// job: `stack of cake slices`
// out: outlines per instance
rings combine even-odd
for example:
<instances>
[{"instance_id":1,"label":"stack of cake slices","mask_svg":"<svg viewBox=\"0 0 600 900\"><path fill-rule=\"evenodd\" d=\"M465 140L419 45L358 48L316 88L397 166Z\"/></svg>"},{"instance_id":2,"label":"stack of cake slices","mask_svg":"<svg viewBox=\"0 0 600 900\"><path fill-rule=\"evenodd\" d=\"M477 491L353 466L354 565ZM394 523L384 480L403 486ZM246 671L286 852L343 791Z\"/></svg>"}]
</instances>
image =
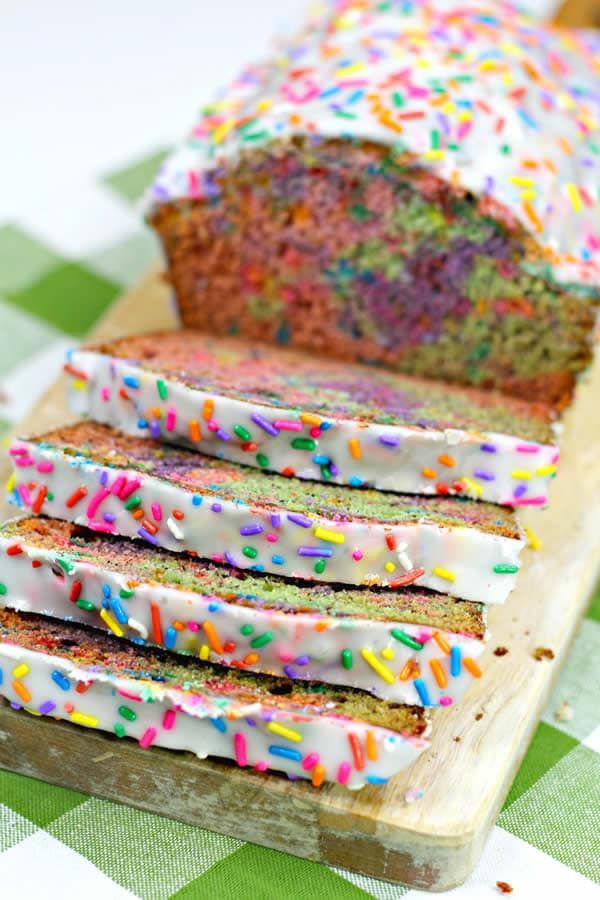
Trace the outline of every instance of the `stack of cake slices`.
<instances>
[{"instance_id":1,"label":"stack of cake slices","mask_svg":"<svg viewBox=\"0 0 600 900\"><path fill-rule=\"evenodd\" d=\"M372 3L332 3L273 63L250 68L203 118L157 176L148 215L163 243L184 326L180 331L138 335L70 352L65 366L76 423L13 441L10 498L24 515L0 528L0 694L16 707L153 745L233 760L240 766L354 788L382 784L425 750L436 716L485 675L486 605L504 603L516 582L524 540L514 509L545 506L558 461L556 426L591 355L600 243L595 152L587 143L597 95L592 88L593 46L530 22L504 2Z\"/></svg>"}]
</instances>

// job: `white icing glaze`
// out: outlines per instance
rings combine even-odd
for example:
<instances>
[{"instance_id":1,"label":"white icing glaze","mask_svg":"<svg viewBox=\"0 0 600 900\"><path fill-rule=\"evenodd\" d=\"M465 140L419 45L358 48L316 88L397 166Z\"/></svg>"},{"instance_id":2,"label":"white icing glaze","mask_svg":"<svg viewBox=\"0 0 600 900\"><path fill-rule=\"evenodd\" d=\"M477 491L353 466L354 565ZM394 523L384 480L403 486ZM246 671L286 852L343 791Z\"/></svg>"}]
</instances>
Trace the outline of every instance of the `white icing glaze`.
<instances>
[{"instance_id":1,"label":"white icing glaze","mask_svg":"<svg viewBox=\"0 0 600 900\"><path fill-rule=\"evenodd\" d=\"M379 7L375 1L327 3L323 14L281 47L273 60L247 68L200 117L190 135L161 168L148 201L151 208L173 198L203 196L204 174L260 144L297 135L357 138L406 147L426 167L445 179L455 180L477 195L486 194L501 204L545 246L559 254L554 273L562 279L597 285L600 261L597 136L600 94L597 87L598 51L592 35L552 29L521 14L503 0L435 1L416 0ZM433 103L432 83L440 85L448 99L443 108ZM402 95L401 109L394 104L394 91Z\"/></svg>"},{"instance_id":2,"label":"white icing glaze","mask_svg":"<svg viewBox=\"0 0 600 900\"><path fill-rule=\"evenodd\" d=\"M315 560L325 559L325 566L316 580L345 583L393 585L405 576L405 569L425 571L414 580L420 585L465 599L480 601L483 596L488 604L503 603L515 584L523 541L468 527L458 527L422 522L389 525L365 520L338 522L315 515L309 517L272 507L253 508L230 500L217 501L213 495L194 494L173 481L168 481L120 467L100 465L84 457L69 456L59 449L23 440L12 448L17 482L12 493L13 502L50 516L133 538L140 537L158 546L178 552L191 551L203 557L241 567L315 581ZM156 506L162 510L160 520L152 523L157 534L140 533L140 522L124 506L132 500L111 493L118 477L124 475L128 484L146 512ZM49 491L39 508L26 483L34 479ZM83 485L88 495L70 507L67 502ZM171 510L183 511L185 518L174 524ZM252 537L239 531L257 527ZM395 547L391 550L385 537L393 539ZM508 571L494 571L497 566L507 567ZM251 546L252 557L243 551ZM273 515L279 516L277 524L273 525Z\"/></svg>"},{"instance_id":3,"label":"white icing glaze","mask_svg":"<svg viewBox=\"0 0 600 900\"><path fill-rule=\"evenodd\" d=\"M131 435L159 438L221 458L258 467L257 452L268 456L269 469L280 473L290 467L299 478L343 484L368 484L380 490L435 495L437 484L464 483L472 497L507 505L535 505L545 502L556 468L557 448L494 432L478 433L457 429L417 428L401 424L370 424L350 419L327 417L330 427L320 433L312 452L291 447L293 438L310 438L311 425L300 423L301 410L283 406L272 407L200 390L166 378L162 379L169 393L165 401L160 400L156 385L161 376L126 361L88 350L70 353L70 370L85 374L87 379L70 378L69 404L74 412L113 426ZM212 418L220 429L211 431L201 419L201 441L190 439L189 421L198 421L205 399L214 404ZM270 424L280 420L302 424L301 431L278 430L271 434L251 420L254 412ZM234 426L242 425L251 434L252 452L243 449L246 442L235 435ZM325 458L334 464L333 473L324 479L321 459ZM162 417L147 423L146 410L159 409ZM352 455L350 448L356 440L361 445L360 459ZM440 464L440 457L453 459L454 465ZM118 391L125 384L127 400ZM322 419L317 407L312 414ZM514 497L515 487L524 492Z\"/></svg>"},{"instance_id":4,"label":"white icing glaze","mask_svg":"<svg viewBox=\"0 0 600 900\"><path fill-rule=\"evenodd\" d=\"M243 605L235 600L227 602L222 596L154 583L132 581L132 573L116 572L69 555L69 548L57 547L54 552L12 537L0 537L0 582L7 592L0 596L0 606L46 615L112 631L116 636L133 639L148 638L150 642L176 652L192 654L225 666L243 660L248 670L357 687L389 700L414 705L450 705L457 702L475 677L462 663L462 659L475 660L483 650L483 641L475 637L402 621L401 614L397 619L381 620L317 613L297 613L261 607L268 597L271 604L278 602L275 590ZM385 673L379 675L360 653L365 649L374 654ZM392 629L422 644L422 649L410 647L393 636ZM419 681L417 687L408 672L399 678L409 663L419 666ZM161 625L157 633L152 619L152 605L157 608ZM350 668L343 666L342 651L352 654ZM444 673L439 684L429 663ZM95 607L92 611L76 605L80 602ZM69 566L56 564L57 556ZM76 598L70 601L75 586ZM209 622L208 633L202 627Z\"/></svg>"},{"instance_id":5,"label":"white icing glaze","mask_svg":"<svg viewBox=\"0 0 600 900\"><path fill-rule=\"evenodd\" d=\"M77 724L114 733L116 724L123 727L125 736L138 740L143 747L154 745L172 749L189 751L201 758L212 756L235 760L241 765L255 766L261 771L271 769L304 778L315 777L315 764L324 767L323 778L357 789L368 783L383 783L400 770L411 764L428 744L425 736L404 735L357 720L341 718L325 710L319 714L294 706L279 709L257 702L245 704L205 688L201 693L189 693L169 684L112 675L99 664L89 668L80 668L65 658L33 651L0 639L0 696L35 715L45 714ZM362 765L358 768L348 735L356 736ZM367 753L367 732L371 733L370 746L375 746L377 759L370 759ZM76 692L77 683L88 685L84 693ZM282 727L287 735L276 732Z\"/></svg>"}]
</instances>

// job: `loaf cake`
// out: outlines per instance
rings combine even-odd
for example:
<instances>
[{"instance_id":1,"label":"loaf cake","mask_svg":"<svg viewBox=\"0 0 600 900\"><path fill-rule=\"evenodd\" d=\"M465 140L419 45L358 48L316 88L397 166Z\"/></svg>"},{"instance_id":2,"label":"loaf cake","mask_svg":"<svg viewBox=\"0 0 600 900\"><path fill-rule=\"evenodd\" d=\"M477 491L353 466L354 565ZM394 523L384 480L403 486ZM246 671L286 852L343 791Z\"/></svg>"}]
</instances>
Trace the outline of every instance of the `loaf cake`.
<instances>
[{"instance_id":1,"label":"loaf cake","mask_svg":"<svg viewBox=\"0 0 600 900\"><path fill-rule=\"evenodd\" d=\"M228 565L306 579L397 588L413 583L474 601L503 602L515 583L523 541L513 512L507 508L456 497L423 497L299 481L140 438L124 435L104 425L85 421L24 441L16 441L10 449L16 475L10 494L26 510L86 525L97 531L132 537L170 550L191 552Z\"/></svg>"},{"instance_id":2,"label":"loaf cake","mask_svg":"<svg viewBox=\"0 0 600 900\"><path fill-rule=\"evenodd\" d=\"M264 675L260 677L173 657L74 625L5 610L0 611L0 696L35 715L47 716L137 740L142 748L157 746L190 751L200 757L215 756L235 761L240 766L252 766L259 772L276 769L296 778L311 779L315 787L328 780L356 789L368 784L382 784L416 758L427 745L428 721L422 709L379 700L349 687L341 690L310 682L300 684Z\"/></svg>"},{"instance_id":3,"label":"loaf cake","mask_svg":"<svg viewBox=\"0 0 600 900\"><path fill-rule=\"evenodd\" d=\"M198 449L207 454L301 478L411 493L463 494L512 506L546 498L558 459L547 408L490 392L477 391L347 363L321 359L297 351L235 339L220 339L189 329L123 338L69 354L65 367L70 379L70 402L73 410L133 435L152 438Z\"/></svg>"},{"instance_id":4,"label":"loaf cake","mask_svg":"<svg viewBox=\"0 0 600 900\"><path fill-rule=\"evenodd\" d=\"M265 63L248 67L214 103L204 107L188 138L161 167L149 198L148 217L162 242L184 323L222 334L234 334L307 348L315 354L386 364L407 373L492 388L561 408L569 402L577 374L590 362L600 264L598 120L600 111L598 42L582 33L562 31L529 19L503 0L385 2L339 0Z\"/></svg>"},{"instance_id":5,"label":"loaf cake","mask_svg":"<svg viewBox=\"0 0 600 900\"><path fill-rule=\"evenodd\" d=\"M192 655L218 664L285 677L358 687L389 700L425 706L454 704L481 672L476 659L483 649L486 635L484 606L413 587L396 592L297 584L274 576L260 576L179 556L134 542L95 533L76 525L40 517L12 521L0 528L0 606L77 621L141 643L148 642L177 653Z\"/></svg>"}]
</instances>

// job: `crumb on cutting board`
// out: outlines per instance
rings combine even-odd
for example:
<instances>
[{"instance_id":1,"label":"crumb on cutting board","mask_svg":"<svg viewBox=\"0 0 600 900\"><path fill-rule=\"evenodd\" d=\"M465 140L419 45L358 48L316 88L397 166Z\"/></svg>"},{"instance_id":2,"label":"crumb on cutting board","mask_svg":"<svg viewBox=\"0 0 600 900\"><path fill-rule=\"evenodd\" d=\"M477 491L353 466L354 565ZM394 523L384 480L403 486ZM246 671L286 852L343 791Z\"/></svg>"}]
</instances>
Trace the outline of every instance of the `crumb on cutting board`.
<instances>
[{"instance_id":1,"label":"crumb on cutting board","mask_svg":"<svg viewBox=\"0 0 600 900\"><path fill-rule=\"evenodd\" d=\"M541 647L537 647L533 653L533 657L536 661L540 661L545 659L549 660L553 660L555 656L554 651L549 648Z\"/></svg>"}]
</instances>

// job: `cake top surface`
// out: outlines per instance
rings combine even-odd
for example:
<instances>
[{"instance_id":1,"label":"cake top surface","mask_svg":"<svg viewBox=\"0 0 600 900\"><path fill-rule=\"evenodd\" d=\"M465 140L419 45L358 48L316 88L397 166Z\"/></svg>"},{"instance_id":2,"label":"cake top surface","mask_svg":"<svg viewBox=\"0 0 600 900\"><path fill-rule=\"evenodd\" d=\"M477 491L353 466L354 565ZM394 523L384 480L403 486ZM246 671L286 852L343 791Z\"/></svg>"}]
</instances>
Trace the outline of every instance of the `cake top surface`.
<instances>
[{"instance_id":1,"label":"cake top surface","mask_svg":"<svg viewBox=\"0 0 600 900\"><path fill-rule=\"evenodd\" d=\"M390 525L413 525L427 523L444 527L465 527L520 540L520 530L511 509L460 497L434 497L386 493L371 489L355 488L297 480L205 456L196 452L171 447L146 439L124 435L107 426L88 421L84 421L32 438L34 442L78 459L78 464L94 463L105 466L126 468L172 483L183 490L217 502L224 500L256 509L281 510L304 517L319 516L338 523L352 521Z\"/></svg>"},{"instance_id":2,"label":"cake top surface","mask_svg":"<svg viewBox=\"0 0 600 900\"><path fill-rule=\"evenodd\" d=\"M282 43L267 62L246 67L212 104L205 106L186 140L160 169L148 200L151 207L180 198L209 198L219 191L213 174L254 147L295 137L364 139L386 144L467 191L490 198L489 213L501 211L504 222L528 231L545 250L557 276L563 281L597 285L600 269L600 198L598 193L600 97L600 40L591 32L575 32L539 23L504 0L407 0L330 0L293 39Z\"/></svg>"},{"instance_id":3,"label":"cake top surface","mask_svg":"<svg viewBox=\"0 0 600 900\"><path fill-rule=\"evenodd\" d=\"M83 677L86 670L113 682L121 677L139 683L141 696L149 698L159 697L167 690L181 694L186 711L193 711L194 703L201 709L219 707L230 716L250 713L253 704L258 704L267 710L288 709L299 715L326 715L338 718L361 719L372 724L417 735L423 733L427 727L426 717L421 709L374 698L360 690L349 688L338 689L314 682L299 682L262 674L258 676L209 664L199 663L187 657L172 657L167 653L145 647L140 647L79 625L63 623L40 616L0 610L0 644L14 644L23 649L64 659L76 667Z\"/></svg>"},{"instance_id":4,"label":"cake top surface","mask_svg":"<svg viewBox=\"0 0 600 900\"><path fill-rule=\"evenodd\" d=\"M86 564L126 575L128 585L134 589L142 582L215 597L222 601L288 613L307 612L331 616L366 618L394 622L407 622L484 637L485 632L485 617L483 604L460 600L413 586L397 591L347 588L330 584L303 585L279 576L257 576L246 570L237 570L184 556L179 556L132 541L97 533L68 522L41 518L28 518L7 522L0 529L0 537L51 552L53 557Z\"/></svg>"},{"instance_id":5,"label":"cake top surface","mask_svg":"<svg viewBox=\"0 0 600 900\"><path fill-rule=\"evenodd\" d=\"M360 420L367 423L393 426L405 425L419 429L458 429L480 433L507 433L525 440L553 443L547 407L507 397L498 393L459 387L311 355L290 349L231 338L216 338L191 328L173 332L161 332L122 338L88 348L111 357L128 360L157 375L178 381L190 387L273 408L291 407L302 412L318 412L323 418Z\"/></svg>"}]
</instances>

